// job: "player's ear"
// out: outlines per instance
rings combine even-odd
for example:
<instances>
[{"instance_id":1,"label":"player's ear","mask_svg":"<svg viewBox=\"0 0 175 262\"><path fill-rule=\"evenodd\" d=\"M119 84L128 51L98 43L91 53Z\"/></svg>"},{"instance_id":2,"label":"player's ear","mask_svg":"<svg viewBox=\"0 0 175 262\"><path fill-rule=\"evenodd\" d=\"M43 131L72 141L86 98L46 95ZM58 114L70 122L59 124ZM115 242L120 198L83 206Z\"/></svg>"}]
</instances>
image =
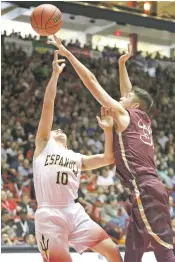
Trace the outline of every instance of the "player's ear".
<instances>
[{"instance_id":1,"label":"player's ear","mask_svg":"<svg viewBox=\"0 0 175 262\"><path fill-rule=\"evenodd\" d=\"M141 103L134 103L132 106L132 108L139 108L140 104Z\"/></svg>"}]
</instances>

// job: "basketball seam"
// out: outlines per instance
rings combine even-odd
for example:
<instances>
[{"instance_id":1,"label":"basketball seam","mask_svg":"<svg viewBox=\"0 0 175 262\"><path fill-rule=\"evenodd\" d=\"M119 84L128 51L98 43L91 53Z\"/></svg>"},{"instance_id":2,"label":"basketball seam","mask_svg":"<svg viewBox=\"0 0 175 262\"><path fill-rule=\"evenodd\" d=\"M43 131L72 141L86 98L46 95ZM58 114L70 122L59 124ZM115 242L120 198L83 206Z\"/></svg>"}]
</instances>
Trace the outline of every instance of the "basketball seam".
<instances>
[{"instance_id":1,"label":"basketball seam","mask_svg":"<svg viewBox=\"0 0 175 262\"><path fill-rule=\"evenodd\" d=\"M41 31L43 31L42 28L42 19L44 8L42 9L41 18Z\"/></svg>"},{"instance_id":2,"label":"basketball seam","mask_svg":"<svg viewBox=\"0 0 175 262\"><path fill-rule=\"evenodd\" d=\"M45 28L46 32L50 34L54 34L53 33L48 31L47 28ZM62 19L57 25L54 26L58 26L61 22L62 24Z\"/></svg>"},{"instance_id":3,"label":"basketball seam","mask_svg":"<svg viewBox=\"0 0 175 262\"><path fill-rule=\"evenodd\" d=\"M57 10L57 7L56 9L52 15L48 20L45 25L45 29L47 25L50 20Z\"/></svg>"},{"instance_id":4,"label":"basketball seam","mask_svg":"<svg viewBox=\"0 0 175 262\"><path fill-rule=\"evenodd\" d=\"M53 26L49 27L47 27L47 29L48 29L58 26L62 21L62 20L57 24ZM37 29L45 29L46 31L46 28L39 28ZM37 28L37 27L32 26L33 28Z\"/></svg>"},{"instance_id":5,"label":"basketball seam","mask_svg":"<svg viewBox=\"0 0 175 262\"><path fill-rule=\"evenodd\" d=\"M36 22L37 27L35 27L39 29L38 25L35 19L34 13L33 11L32 17L33 17L35 24ZM33 26L32 25L32 27L33 27Z\"/></svg>"}]
</instances>

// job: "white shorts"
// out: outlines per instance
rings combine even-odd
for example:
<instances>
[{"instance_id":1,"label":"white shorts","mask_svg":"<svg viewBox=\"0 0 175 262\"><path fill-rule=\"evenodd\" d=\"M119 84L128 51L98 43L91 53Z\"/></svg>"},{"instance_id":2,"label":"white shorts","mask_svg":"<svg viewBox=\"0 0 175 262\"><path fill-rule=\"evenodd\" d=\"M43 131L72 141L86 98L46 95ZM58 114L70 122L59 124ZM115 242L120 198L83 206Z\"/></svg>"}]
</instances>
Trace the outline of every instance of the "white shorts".
<instances>
[{"instance_id":1,"label":"white shorts","mask_svg":"<svg viewBox=\"0 0 175 262\"><path fill-rule=\"evenodd\" d=\"M78 203L74 203L66 207L53 208L47 207L43 207L38 209L35 214L35 224L36 236L38 247L43 256L44 261L55 262L59 261L63 262L72 261L69 258L69 246L72 246L77 252L81 253L86 250L96 245L105 239L109 238L108 234L96 223L91 219L82 206Z\"/></svg>"}]
</instances>

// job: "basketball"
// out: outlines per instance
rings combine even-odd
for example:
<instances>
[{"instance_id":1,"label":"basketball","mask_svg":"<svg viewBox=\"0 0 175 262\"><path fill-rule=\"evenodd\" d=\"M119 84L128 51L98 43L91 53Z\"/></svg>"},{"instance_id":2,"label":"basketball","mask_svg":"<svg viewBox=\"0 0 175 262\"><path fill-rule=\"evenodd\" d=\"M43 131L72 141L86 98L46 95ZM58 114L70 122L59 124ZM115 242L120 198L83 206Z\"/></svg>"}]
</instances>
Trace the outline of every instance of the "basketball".
<instances>
[{"instance_id":1,"label":"basketball","mask_svg":"<svg viewBox=\"0 0 175 262\"><path fill-rule=\"evenodd\" d=\"M42 36L49 36L55 34L61 27L63 22L62 19L62 14L60 10L55 6L50 4L44 4L40 5L34 9L30 18L32 28L33 28L35 32L36 32Z\"/></svg>"}]
</instances>

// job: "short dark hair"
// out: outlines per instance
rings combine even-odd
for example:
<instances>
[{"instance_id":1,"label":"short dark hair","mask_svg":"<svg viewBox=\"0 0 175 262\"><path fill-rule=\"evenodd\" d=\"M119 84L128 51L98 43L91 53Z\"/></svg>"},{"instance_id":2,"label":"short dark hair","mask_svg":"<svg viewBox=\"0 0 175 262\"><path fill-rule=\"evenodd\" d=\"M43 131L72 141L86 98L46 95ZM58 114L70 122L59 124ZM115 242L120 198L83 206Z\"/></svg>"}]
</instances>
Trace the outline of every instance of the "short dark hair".
<instances>
[{"instance_id":1,"label":"short dark hair","mask_svg":"<svg viewBox=\"0 0 175 262\"><path fill-rule=\"evenodd\" d=\"M146 91L138 87L134 86L131 91L132 92L135 94L136 98L135 100L140 103L139 109L146 111L149 111L151 108L153 104L153 100L150 94Z\"/></svg>"}]
</instances>

